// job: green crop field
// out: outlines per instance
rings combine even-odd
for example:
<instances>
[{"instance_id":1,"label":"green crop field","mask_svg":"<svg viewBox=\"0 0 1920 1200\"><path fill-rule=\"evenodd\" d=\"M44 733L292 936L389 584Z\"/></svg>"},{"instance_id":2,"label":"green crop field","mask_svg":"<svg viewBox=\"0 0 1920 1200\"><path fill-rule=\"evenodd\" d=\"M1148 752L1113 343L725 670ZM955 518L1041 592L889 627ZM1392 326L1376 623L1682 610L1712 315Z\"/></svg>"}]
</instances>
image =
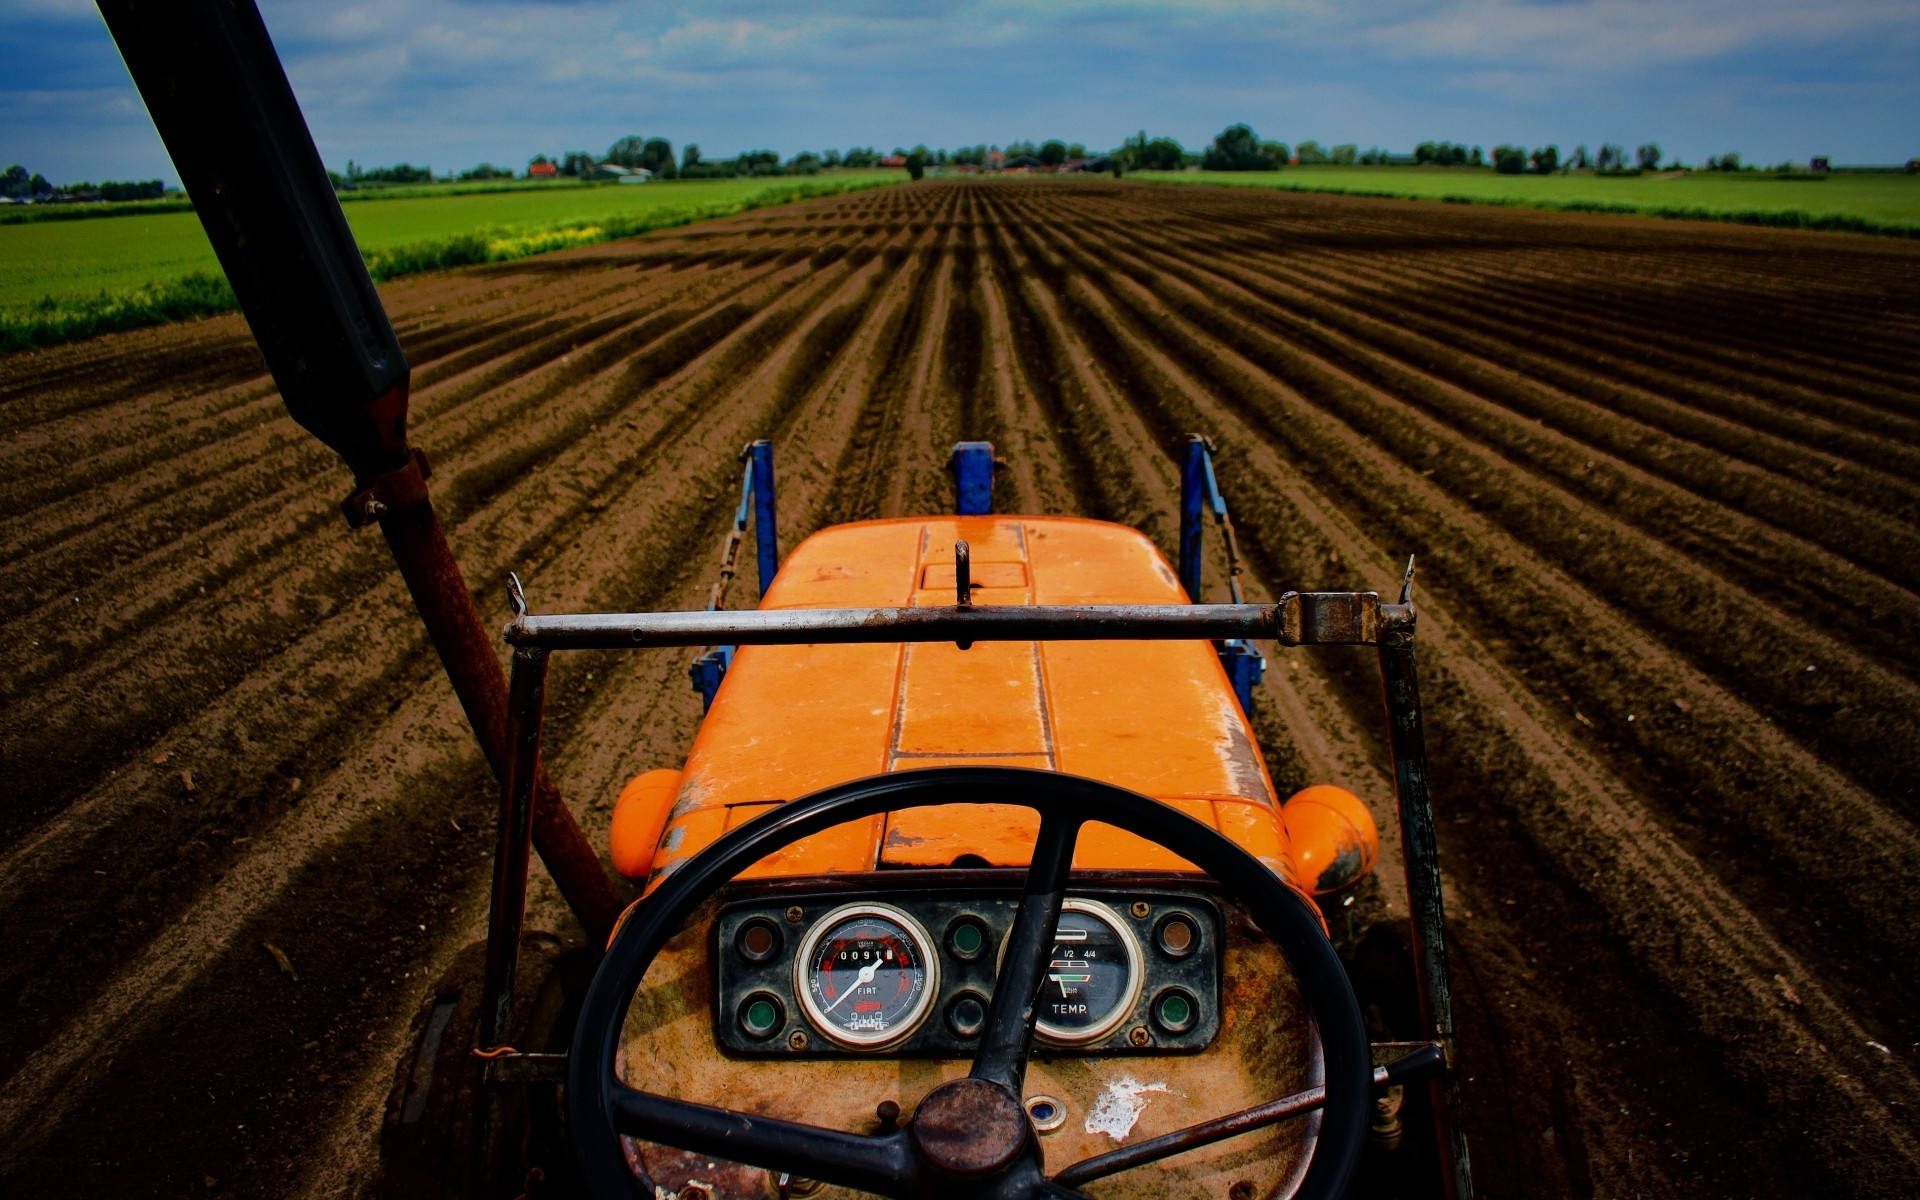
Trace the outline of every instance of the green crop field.
<instances>
[{"instance_id":1,"label":"green crop field","mask_svg":"<svg viewBox=\"0 0 1920 1200\"><path fill-rule=\"evenodd\" d=\"M1156 182L1220 184L1591 211L1635 212L1654 215L1920 236L1920 177L1894 173L1841 173L1822 178L1774 176L1766 172L1670 174L1652 173L1636 176L1599 176L1586 172L1549 175L1502 175L1485 168L1310 166L1271 172L1141 172L1131 177Z\"/></svg>"},{"instance_id":2,"label":"green crop field","mask_svg":"<svg viewBox=\"0 0 1920 1200\"><path fill-rule=\"evenodd\" d=\"M355 199L341 207L376 280L463 262L499 261L813 196L886 184L906 178L900 171L838 171L810 178L779 177L581 186L565 182L529 188L436 189ZM196 213L185 211L0 225L0 349L15 348L230 307L232 302Z\"/></svg>"}]
</instances>

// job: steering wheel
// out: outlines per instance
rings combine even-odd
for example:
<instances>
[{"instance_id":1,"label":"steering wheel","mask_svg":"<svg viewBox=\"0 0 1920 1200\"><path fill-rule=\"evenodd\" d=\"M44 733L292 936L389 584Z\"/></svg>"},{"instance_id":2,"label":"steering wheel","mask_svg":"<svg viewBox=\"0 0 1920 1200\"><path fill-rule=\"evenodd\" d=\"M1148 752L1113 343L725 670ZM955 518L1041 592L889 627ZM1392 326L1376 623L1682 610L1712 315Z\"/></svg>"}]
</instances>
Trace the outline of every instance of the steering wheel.
<instances>
[{"instance_id":1,"label":"steering wheel","mask_svg":"<svg viewBox=\"0 0 1920 1200\"><path fill-rule=\"evenodd\" d=\"M1336 1200L1344 1191L1365 1137L1372 1079L1369 1046L1355 995L1310 903L1267 867L1214 830L1157 800L1112 785L1054 772L1005 767L948 767L883 775L836 786L782 806L725 834L675 872L621 923L585 997L571 1049L566 1097L569 1132L592 1195L603 1199L654 1195L650 1182L643 1192L619 1140L623 1135L886 1196L962 1195L1012 1200L1083 1195L1049 1179L1020 1097L1041 989L1080 828L1089 821L1112 825L1154 842L1201 868L1237 899L1287 956L1323 1041L1325 1101L1320 1130L1295 1200ZM888 811L955 804L1015 804L1040 813L1040 827L976 1060L967 1076L938 1085L922 1098L902 1128L882 1135L862 1135L719 1108L628 1088L616 1078L617 1055L629 1005L651 962L702 901L749 866L781 848L833 826Z\"/></svg>"}]
</instances>

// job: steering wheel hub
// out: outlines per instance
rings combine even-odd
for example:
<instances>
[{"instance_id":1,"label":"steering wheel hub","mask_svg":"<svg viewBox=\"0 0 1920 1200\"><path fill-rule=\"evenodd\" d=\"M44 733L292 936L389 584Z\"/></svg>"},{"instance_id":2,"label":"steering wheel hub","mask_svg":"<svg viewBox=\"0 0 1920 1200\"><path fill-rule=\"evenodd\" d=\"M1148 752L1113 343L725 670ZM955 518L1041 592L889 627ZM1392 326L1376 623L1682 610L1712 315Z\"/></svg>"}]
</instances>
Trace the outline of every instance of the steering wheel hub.
<instances>
[{"instance_id":1,"label":"steering wheel hub","mask_svg":"<svg viewBox=\"0 0 1920 1200\"><path fill-rule=\"evenodd\" d=\"M916 1108L909 1126L914 1142L928 1164L941 1171L964 1176L986 1175L1002 1171L1014 1162L1032 1139L1027 1117L1017 1099L999 1084L979 1078L961 1078L942 1084L929 1093Z\"/></svg>"}]
</instances>

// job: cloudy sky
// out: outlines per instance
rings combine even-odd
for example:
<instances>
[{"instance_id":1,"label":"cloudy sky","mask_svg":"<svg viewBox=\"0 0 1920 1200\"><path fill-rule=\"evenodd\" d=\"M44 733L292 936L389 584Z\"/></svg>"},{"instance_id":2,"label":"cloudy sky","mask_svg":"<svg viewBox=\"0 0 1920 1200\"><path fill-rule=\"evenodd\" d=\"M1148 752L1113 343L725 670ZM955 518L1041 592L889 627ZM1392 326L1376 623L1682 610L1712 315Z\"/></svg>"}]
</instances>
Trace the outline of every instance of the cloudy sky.
<instances>
[{"instance_id":1,"label":"cloudy sky","mask_svg":"<svg viewBox=\"0 0 1920 1200\"><path fill-rule=\"evenodd\" d=\"M262 9L327 164L413 162L447 172L485 161L520 167L536 152L602 151L626 132L698 143L709 159L764 146L784 153L856 145L964 145L1056 137L1106 149L1140 128L1199 148L1228 123L1246 121L1264 138L1407 149L1422 139L1560 145L1655 142L1690 162L1732 149L1761 164L1825 153L1838 162L1897 162L1920 153L1920 4L1913 0L1140 0L938 0L909 4L721 0L689 5L517 0L261 0ZM94 8L81 0L0 0L0 162L17 161L55 181L176 176Z\"/></svg>"}]
</instances>

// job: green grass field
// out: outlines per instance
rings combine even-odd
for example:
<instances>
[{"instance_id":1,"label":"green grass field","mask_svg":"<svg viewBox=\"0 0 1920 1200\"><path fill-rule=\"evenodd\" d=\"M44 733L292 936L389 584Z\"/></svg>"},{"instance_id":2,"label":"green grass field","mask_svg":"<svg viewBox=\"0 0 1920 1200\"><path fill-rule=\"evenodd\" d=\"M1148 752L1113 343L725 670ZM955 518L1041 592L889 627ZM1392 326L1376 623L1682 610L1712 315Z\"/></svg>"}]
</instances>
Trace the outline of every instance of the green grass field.
<instances>
[{"instance_id":1,"label":"green grass field","mask_svg":"<svg viewBox=\"0 0 1920 1200\"><path fill-rule=\"evenodd\" d=\"M1600 177L1587 173L1542 176L1498 174L1488 169L1415 167L1315 166L1272 172L1142 172L1130 177L1155 182L1218 184L1604 212L1626 212L1920 237L1920 177L1897 174L1834 174L1824 179L1776 178L1764 172Z\"/></svg>"},{"instance_id":2,"label":"green grass field","mask_svg":"<svg viewBox=\"0 0 1920 1200\"><path fill-rule=\"evenodd\" d=\"M840 171L819 176L620 184L441 190L355 199L341 207L377 281L435 267L510 259L819 195L904 181L903 171ZM0 351L232 307L216 260L195 213L188 211L0 225Z\"/></svg>"}]
</instances>

